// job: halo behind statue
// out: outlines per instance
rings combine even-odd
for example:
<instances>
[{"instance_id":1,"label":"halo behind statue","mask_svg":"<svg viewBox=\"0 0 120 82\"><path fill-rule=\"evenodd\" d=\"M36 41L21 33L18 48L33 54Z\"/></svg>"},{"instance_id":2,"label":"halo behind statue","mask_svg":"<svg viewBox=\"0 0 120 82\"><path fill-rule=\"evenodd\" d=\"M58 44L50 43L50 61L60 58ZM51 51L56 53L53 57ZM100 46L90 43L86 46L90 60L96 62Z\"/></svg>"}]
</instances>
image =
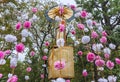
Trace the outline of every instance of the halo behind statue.
<instances>
[{"instance_id":1,"label":"halo behind statue","mask_svg":"<svg viewBox=\"0 0 120 82\"><path fill-rule=\"evenodd\" d=\"M68 22L72 20L73 18L74 20L74 11L66 6L63 6L64 12L63 11L62 16L59 12L59 6L55 6L51 8L47 11L46 11L45 15L47 19L47 20L51 22L55 20L55 16L56 18L57 16L63 19L63 20L67 20Z\"/></svg>"}]
</instances>

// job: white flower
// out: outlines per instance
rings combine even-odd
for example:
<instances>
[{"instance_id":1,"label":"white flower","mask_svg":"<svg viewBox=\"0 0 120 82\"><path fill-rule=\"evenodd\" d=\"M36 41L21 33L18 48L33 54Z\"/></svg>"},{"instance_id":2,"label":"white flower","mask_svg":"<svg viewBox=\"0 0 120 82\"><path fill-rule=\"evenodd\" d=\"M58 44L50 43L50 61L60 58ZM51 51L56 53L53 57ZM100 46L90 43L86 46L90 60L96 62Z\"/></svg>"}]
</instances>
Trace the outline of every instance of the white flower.
<instances>
[{"instance_id":1,"label":"white flower","mask_svg":"<svg viewBox=\"0 0 120 82\"><path fill-rule=\"evenodd\" d=\"M111 49L115 49L116 47L116 45L112 43L110 43L109 46Z\"/></svg>"},{"instance_id":2,"label":"white flower","mask_svg":"<svg viewBox=\"0 0 120 82\"><path fill-rule=\"evenodd\" d=\"M116 82L117 78L116 76L112 75L110 76L108 76L108 81L111 82Z\"/></svg>"},{"instance_id":3,"label":"white flower","mask_svg":"<svg viewBox=\"0 0 120 82\"><path fill-rule=\"evenodd\" d=\"M44 64L41 66L45 68L46 66L46 64Z\"/></svg>"},{"instance_id":4,"label":"white flower","mask_svg":"<svg viewBox=\"0 0 120 82\"><path fill-rule=\"evenodd\" d=\"M93 20L89 19L85 21L87 22L86 23L88 28L92 27L92 21Z\"/></svg>"},{"instance_id":5,"label":"white flower","mask_svg":"<svg viewBox=\"0 0 120 82\"><path fill-rule=\"evenodd\" d=\"M5 30L5 26L2 26L1 30L2 28L3 32Z\"/></svg>"},{"instance_id":6,"label":"white flower","mask_svg":"<svg viewBox=\"0 0 120 82\"><path fill-rule=\"evenodd\" d=\"M101 26L99 26L97 31L100 33L104 30L103 29Z\"/></svg>"},{"instance_id":7,"label":"white flower","mask_svg":"<svg viewBox=\"0 0 120 82\"><path fill-rule=\"evenodd\" d=\"M22 16L21 16L23 20L29 19L28 18L28 13L24 14L26 13L22 13Z\"/></svg>"},{"instance_id":8,"label":"white flower","mask_svg":"<svg viewBox=\"0 0 120 82\"><path fill-rule=\"evenodd\" d=\"M44 53L48 53L48 49L46 48L42 51L44 51Z\"/></svg>"},{"instance_id":9,"label":"white flower","mask_svg":"<svg viewBox=\"0 0 120 82\"><path fill-rule=\"evenodd\" d=\"M98 82L108 82L108 80L104 78L100 78L99 80L98 78Z\"/></svg>"},{"instance_id":10,"label":"white flower","mask_svg":"<svg viewBox=\"0 0 120 82\"><path fill-rule=\"evenodd\" d=\"M110 48L107 48L107 47L103 49L104 54L111 54L111 52Z\"/></svg>"},{"instance_id":11,"label":"white flower","mask_svg":"<svg viewBox=\"0 0 120 82\"><path fill-rule=\"evenodd\" d=\"M61 38L57 40L56 43L58 47L62 47L61 46L63 47L65 42L63 38Z\"/></svg>"},{"instance_id":12,"label":"white flower","mask_svg":"<svg viewBox=\"0 0 120 82\"><path fill-rule=\"evenodd\" d=\"M61 78L57 78L56 81L57 82L65 82L65 79Z\"/></svg>"},{"instance_id":13,"label":"white flower","mask_svg":"<svg viewBox=\"0 0 120 82\"><path fill-rule=\"evenodd\" d=\"M75 38L77 37L73 36L70 38L74 41L77 39Z\"/></svg>"},{"instance_id":14,"label":"white flower","mask_svg":"<svg viewBox=\"0 0 120 82\"><path fill-rule=\"evenodd\" d=\"M6 60L4 59L0 59L0 65L4 65L6 62Z\"/></svg>"},{"instance_id":15,"label":"white flower","mask_svg":"<svg viewBox=\"0 0 120 82\"><path fill-rule=\"evenodd\" d=\"M29 35L29 33L27 29L23 29L21 32L22 37L28 37Z\"/></svg>"},{"instance_id":16,"label":"white flower","mask_svg":"<svg viewBox=\"0 0 120 82\"><path fill-rule=\"evenodd\" d=\"M26 42L26 38L24 37L22 37L21 42Z\"/></svg>"},{"instance_id":17,"label":"white flower","mask_svg":"<svg viewBox=\"0 0 120 82\"><path fill-rule=\"evenodd\" d=\"M11 58L10 63L10 67L16 67L17 65L17 63L18 59L16 58Z\"/></svg>"},{"instance_id":18,"label":"white flower","mask_svg":"<svg viewBox=\"0 0 120 82\"><path fill-rule=\"evenodd\" d=\"M30 64L33 62L29 59L27 62Z\"/></svg>"},{"instance_id":19,"label":"white flower","mask_svg":"<svg viewBox=\"0 0 120 82\"><path fill-rule=\"evenodd\" d=\"M25 78L25 80L29 80L29 76L26 75Z\"/></svg>"},{"instance_id":20,"label":"white flower","mask_svg":"<svg viewBox=\"0 0 120 82\"><path fill-rule=\"evenodd\" d=\"M89 29L88 28L84 28L84 32L89 32Z\"/></svg>"},{"instance_id":21,"label":"white flower","mask_svg":"<svg viewBox=\"0 0 120 82\"><path fill-rule=\"evenodd\" d=\"M75 47L76 46L81 43L77 40L74 42Z\"/></svg>"},{"instance_id":22,"label":"white flower","mask_svg":"<svg viewBox=\"0 0 120 82\"><path fill-rule=\"evenodd\" d=\"M76 8L75 7L75 12L79 12L80 15L80 11L83 9L80 7Z\"/></svg>"},{"instance_id":23,"label":"white flower","mask_svg":"<svg viewBox=\"0 0 120 82\"><path fill-rule=\"evenodd\" d=\"M62 19L58 16L56 16L55 19L55 21L60 22Z\"/></svg>"},{"instance_id":24,"label":"white flower","mask_svg":"<svg viewBox=\"0 0 120 82\"><path fill-rule=\"evenodd\" d=\"M74 14L74 18L75 16L76 18L80 16L80 13L78 12Z\"/></svg>"},{"instance_id":25,"label":"white flower","mask_svg":"<svg viewBox=\"0 0 120 82\"><path fill-rule=\"evenodd\" d=\"M97 70L102 71L105 69L102 67L98 67Z\"/></svg>"},{"instance_id":26,"label":"white flower","mask_svg":"<svg viewBox=\"0 0 120 82\"><path fill-rule=\"evenodd\" d=\"M90 37L88 36L83 36L81 42L84 44L86 44L90 42Z\"/></svg>"},{"instance_id":27,"label":"white flower","mask_svg":"<svg viewBox=\"0 0 120 82\"><path fill-rule=\"evenodd\" d=\"M17 40L16 36L9 34L5 36L5 41L8 42L16 42Z\"/></svg>"},{"instance_id":28,"label":"white flower","mask_svg":"<svg viewBox=\"0 0 120 82\"><path fill-rule=\"evenodd\" d=\"M32 18L33 22L34 21L38 20L38 17L34 14Z\"/></svg>"},{"instance_id":29,"label":"white flower","mask_svg":"<svg viewBox=\"0 0 120 82\"><path fill-rule=\"evenodd\" d=\"M8 76L8 78L10 78L14 75L10 73L9 73Z\"/></svg>"},{"instance_id":30,"label":"white flower","mask_svg":"<svg viewBox=\"0 0 120 82\"><path fill-rule=\"evenodd\" d=\"M88 13L87 18L92 18L92 14L90 13Z\"/></svg>"},{"instance_id":31,"label":"white flower","mask_svg":"<svg viewBox=\"0 0 120 82\"><path fill-rule=\"evenodd\" d=\"M101 44L94 44L92 45L92 49L97 52L97 51L100 52L103 47L104 46L100 43Z\"/></svg>"}]
</instances>

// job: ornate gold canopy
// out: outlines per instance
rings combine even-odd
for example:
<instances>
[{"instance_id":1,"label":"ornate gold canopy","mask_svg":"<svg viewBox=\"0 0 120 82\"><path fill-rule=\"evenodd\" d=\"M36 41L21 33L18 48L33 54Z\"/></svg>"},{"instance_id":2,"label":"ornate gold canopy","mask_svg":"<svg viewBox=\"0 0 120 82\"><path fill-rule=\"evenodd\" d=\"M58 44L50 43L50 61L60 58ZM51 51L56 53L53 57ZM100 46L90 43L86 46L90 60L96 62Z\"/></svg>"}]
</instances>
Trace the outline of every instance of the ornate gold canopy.
<instances>
[{"instance_id":1,"label":"ornate gold canopy","mask_svg":"<svg viewBox=\"0 0 120 82\"><path fill-rule=\"evenodd\" d=\"M46 12L46 18L50 21L54 20L56 16L57 16L63 19L64 20L70 21L71 20L75 17L73 17L74 15L74 11L66 6L63 6L63 10L64 10L62 14L59 13L60 9L60 7L58 6L54 6L56 7L53 7L49 10Z\"/></svg>"}]
</instances>

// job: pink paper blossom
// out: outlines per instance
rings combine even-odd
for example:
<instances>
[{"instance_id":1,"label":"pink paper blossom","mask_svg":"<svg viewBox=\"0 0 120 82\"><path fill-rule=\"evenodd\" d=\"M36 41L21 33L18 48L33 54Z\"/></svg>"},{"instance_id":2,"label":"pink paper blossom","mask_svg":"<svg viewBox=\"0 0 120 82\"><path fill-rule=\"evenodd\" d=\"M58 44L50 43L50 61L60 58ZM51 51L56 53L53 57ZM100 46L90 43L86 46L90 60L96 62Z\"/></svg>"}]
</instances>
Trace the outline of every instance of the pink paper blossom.
<instances>
[{"instance_id":1,"label":"pink paper blossom","mask_svg":"<svg viewBox=\"0 0 120 82\"><path fill-rule=\"evenodd\" d=\"M87 70L83 70L82 75L85 77L88 75Z\"/></svg>"},{"instance_id":2,"label":"pink paper blossom","mask_svg":"<svg viewBox=\"0 0 120 82\"><path fill-rule=\"evenodd\" d=\"M60 24L59 27L59 31L62 32L66 29L65 28L64 24Z\"/></svg>"},{"instance_id":3,"label":"pink paper blossom","mask_svg":"<svg viewBox=\"0 0 120 82\"><path fill-rule=\"evenodd\" d=\"M42 75L41 73L40 78L44 79L45 77L43 73Z\"/></svg>"},{"instance_id":4,"label":"pink paper blossom","mask_svg":"<svg viewBox=\"0 0 120 82\"><path fill-rule=\"evenodd\" d=\"M95 54L90 52L87 54L87 61L89 62L93 62L95 59Z\"/></svg>"},{"instance_id":5,"label":"pink paper blossom","mask_svg":"<svg viewBox=\"0 0 120 82\"><path fill-rule=\"evenodd\" d=\"M32 50L30 53L30 56L34 56L35 54L34 50L33 52Z\"/></svg>"},{"instance_id":6,"label":"pink paper blossom","mask_svg":"<svg viewBox=\"0 0 120 82\"><path fill-rule=\"evenodd\" d=\"M95 25L97 24L96 21L92 21L92 25L96 26Z\"/></svg>"},{"instance_id":7,"label":"pink paper blossom","mask_svg":"<svg viewBox=\"0 0 120 82\"><path fill-rule=\"evenodd\" d=\"M70 82L70 80L66 80L66 82Z\"/></svg>"},{"instance_id":8,"label":"pink paper blossom","mask_svg":"<svg viewBox=\"0 0 120 82\"><path fill-rule=\"evenodd\" d=\"M96 66L103 67L105 65L105 61L101 59L99 59L95 61Z\"/></svg>"},{"instance_id":9,"label":"pink paper blossom","mask_svg":"<svg viewBox=\"0 0 120 82\"><path fill-rule=\"evenodd\" d=\"M71 30L71 32L74 36L76 33L76 31L75 30Z\"/></svg>"},{"instance_id":10,"label":"pink paper blossom","mask_svg":"<svg viewBox=\"0 0 120 82\"><path fill-rule=\"evenodd\" d=\"M82 24L77 24L77 27L81 30L83 30L85 26Z\"/></svg>"},{"instance_id":11,"label":"pink paper blossom","mask_svg":"<svg viewBox=\"0 0 120 82\"><path fill-rule=\"evenodd\" d=\"M49 46L50 44L47 40L45 43L45 46Z\"/></svg>"},{"instance_id":12,"label":"pink paper blossom","mask_svg":"<svg viewBox=\"0 0 120 82\"><path fill-rule=\"evenodd\" d=\"M61 6L59 8L59 13L61 16L64 12L64 8L65 7Z\"/></svg>"},{"instance_id":13,"label":"pink paper blossom","mask_svg":"<svg viewBox=\"0 0 120 82\"><path fill-rule=\"evenodd\" d=\"M3 74L1 72L0 75L0 80L2 78Z\"/></svg>"},{"instance_id":14,"label":"pink paper blossom","mask_svg":"<svg viewBox=\"0 0 120 82\"><path fill-rule=\"evenodd\" d=\"M5 55L3 51L0 51L0 59L4 59L4 57Z\"/></svg>"},{"instance_id":15,"label":"pink paper blossom","mask_svg":"<svg viewBox=\"0 0 120 82\"><path fill-rule=\"evenodd\" d=\"M25 21L23 26L25 26L23 27L27 29L31 28L31 22L29 21Z\"/></svg>"},{"instance_id":16,"label":"pink paper blossom","mask_svg":"<svg viewBox=\"0 0 120 82\"><path fill-rule=\"evenodd\" d=\"M25 47L23 43L20 43L15 46L16 51L21 53L22 52L24 51Z\"/></svg>"},{"instance_id":17,"label":"pink paper blossom","mask_svg":"<svg viewBox=\"0 0 120 82\"><path fill-rule=\"evenodd\" d=\"M110 55L108 54L104 54L105 59L109 59Z\"/></svg>"},{"instance_id":18,"label":"pink paper blossom","mask_svg":"<svg viewBox=\"0 0 120 82\"><path fill-rule=\"evenodd\" d=\"M101 59L101 57L99 55L95 57L96 60Z\"/></svg>"},{"instance_id":19,"label":"pink paper blossom","mask_svg":"<svg viewBox=\"0 0 120 82\"><path fill-rule=\"evenodd\" d=\"M39 10L36 8L32 8L32 12L35 13Z\"/></svg>"},{"instance_id":20,"label":"pink paper blossom","mask_svg":"<svg viewBox=\"0 0 120 82\"><path fill-rule=\"evenodd\" d=\"M83 52L82 51L78 51L78 55L81 56L83 55Z\"/></svg>"},{"instance_id":21,"label":"pink paper blossom","mask_svg":"<svg viewBox=\"0 0 120 82\"><path fill-rule=\"evenodd\" d=\"M103 35L101 39L100 37L100 42L102 43L106 43L107 42L107 38L104 36Z\"/></svg>"},{"instance_id":22,"label":"pink paper blossom","mask_svg":"<svg viewBox=\"0 0 120 82\"><path fill-rule=\"evenodd\" d=\"M27 72L31 72L32 68L31 67L27 67L26 70Z\"/></svg>"},{"instance_id":23,"label":"pink paper blossom","mask_svg":"<svg viewBox=\"0 0 120 82\"><path fill-rule=\"evenodd\" d=\"M115 58L116 64L120 65L120 59L119 58Z\"/></svg>"},{"instance_id":24,"label":"pink paper blossom","mask_svg":"<svg viewBox=\"0 0 120 82\"><path fill-rule=\"evenodd\" d=\"M42 60L45 60L43 61L47 60L48 57L44 55L42 58Z\"/></svg>"},{"instance_id":25,"label":"pink paper blossom","mask_svg":"<svg viewBox=\"0 0 120 82\"><path fill-rule=\"evenodd\" d=\"M95 39L96 38L98 38L98 36L97 32L93 31L92 30L91 37Z\"/></svg>"},{"instance_id":26,"label":"pink paper blossom","mask_svg":"<svg viewBox=\"0 0 120 82\"><path fill-rule=\"evenodd\" d=\"M11 50L7 50L3 52L6 54L7 55L11 54Z\"/></svg>"},{"instance_id":27,"label":"pink paper blossom","mask_svg":"<svg viewBox=\"0 0 120 82\"><path fill-rule=\"evenodd\" d=\"M55 69L60 70L64 68L65 66L65 61L56 61L54 64Z\"/></svg>"},{"instance_id":28,"label":"pink paper blossom","mask_svg":"<svg viewBox=\"0 0 120 82\"><path fill-rule=\"evenodd\" d=\"M113 69L114 67L114 62L113 62L109 60L106 62L106 66L110 69Z\"/></svg>"},{"instance_id":29,"label":"pink paper blossom","mask_svg":"<svg viewBox=\"0 0 120 82\"><path fill-rule=\"evenodd\" d=\"M84 9L83 12L82 10L80 14L81 18L86 18L88 14Z\"/></svg>"},{"instance_id":30,"label":"pink paper blossom","mask_svg":"<svg viewBox=\"0 0 120 82\"><path fill-rule=\"evenodd\" d=\"M15 30L20 30L21 26L21 22L18 22L15 27L17 29Z\"/></svg>"},{"instance_id":31,"label":"pink paper blossom","mask_svg":"<svg viewBox=\"0 0 120 82\"><path fill-rule=\"evenodd\" d=\"M11 77L6 81L9 82L17 82L18 81L18 77L15 75Z\"/></svg>"},{"instance_id":32,"label":"pink paper blossom","mask_svg":"<svg viewBox=\"0 0 120 82\"><path fill-rule=\"evenodd\" d=\"M73 10L77 9L76 8L76 6L74 5L70 5L70 8Z\"/></svg>"},{"instance_id":33,"label":"pink paper blossom","mask_svg":"<svg viewBox=\"0 0 120 82\"><path fill-rule=\"evenodd\" d=\"M102 31L102 36L107 36L107 35L106 31Z\"/></svg>"}]
</instances>

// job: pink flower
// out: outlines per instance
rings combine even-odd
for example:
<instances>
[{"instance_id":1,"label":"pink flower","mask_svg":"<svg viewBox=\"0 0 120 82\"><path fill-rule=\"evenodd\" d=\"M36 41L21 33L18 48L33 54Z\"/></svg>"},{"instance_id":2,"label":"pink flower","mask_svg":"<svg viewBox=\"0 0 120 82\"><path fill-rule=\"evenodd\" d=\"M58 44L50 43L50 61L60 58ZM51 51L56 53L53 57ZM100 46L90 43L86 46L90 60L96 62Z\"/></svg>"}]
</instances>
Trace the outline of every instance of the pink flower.
<instances>
[{"instance_id":1,"label":"pink flower","mask_svg":"<svg viewBox=\"0 0 120 82\"><path fill-rule=\"evenodd\" d=\"M66 80L66 82L70 82L70 80Z\"/></svg>"},{"instance_id":2,"label":"pink flower","mask_svg":"<svg viewBox=\"0 0 120 82\"><path fill-rule=\"evenodd\" d=\"M106 31L103 31L102 34L102 36L107 36L107 35Z\"/></svg>"},{"instance_id":3,"label":"pink flower","mask_svg":"<svg viewBox=\"0 0 120 82\"><path fill-rule=\"evenodd\" d=\"M44 55L42 58L42 60L45 60L43 61L47 60L48 57Z\"/></svg>"},{"instance_id":4,"label":"pink flower","mask_svg":"<svg viewBox=\"0 0 120 82\"><path fill-rule=\"evenodd\" d=\"M5 56L3 51L0 51L0 59L4 59L4 55Z\"/></svg>"},{"instance_id":5,"label":"pink flower","mask_svg":"<svg viewBox=\"0 0 120 82\"><path fill-rule=\"evenodd\" d=\"M60 70L64 68L65 66L65 61L57 61L54 63L54 67L58 70Z\"/></svg>"},{"instance_id":6,"label":"pink flower","mask_svg":"<svg viewBox=\"0 0 120 82\"><path fill-rule=\"evenodd\" d=\"M105 65L105 61L101 59L99 59L95 61L96 66L103 67Z\"/></svg>"},{"instance_id":7,"label":"pink flower","mask_svg":"<svg viewBox=\"0 0 120 82\"><path fill-rule=\"evenodd\" d=\"M107 42L107 38L104 36L103 35L101 39L100 37L100 42L102 43L106 43Z\"/></svg>"},{"instance_id":8,"label":"pink flower","mask_svg":"<svg viewBox=\"0 0 120 82\"><path fill-rule=\"evenodd\" d=\"M119 58L115 58L116 64L120 65L120 59Z\"/></svg>"},{"instance_id":9,"label":"pink flower","mask_svg":"<svg viewBox=\"0 0 120 82\"><path fill-rule=\"evenodd\" d=\"M81 56L83 55L83 52L82 51L78 51L78 55Z\"/></svg>"},{"instance_id":10,"label":"pink flower","mask_svg":"<svg viewBox=\"0 0 120 82\"><path fill-rule=\"evenodd\" d=\"M74 10L76 9L75 5L70 5L70 7L73 11Z\"/></svg>"},{"instance_id":11,"label":"pink flower","mask_svg":"<svg viewBox=\"0 0 120 82\"><path fill-rule=\"evenodd\" d=\"M109 59L110 55L108 54L104 54L105 59Z\"/></svg>"},{"instance_id":12,"label":"pink flower","mask_svg":"<svg viewBox=\"0 0 120 82\"><path fill-rule=\"evenodd\" d=\"M25 27L23 28L29 29L31 26L31 22L29 21L25 21L23 26Z\"/></svg>"},{"instance_id":13,"label":"pink flower","mask_svg":"<svg viewBox=\"0 0 120 82\"><path fill-rule=\"evenodd\" d=\"M21 26L21 22L18 22L15 27L16 27L16 30L20 30Z\"/></svg>"},{"instance_id":14,"label":"pink flower","mask_svg":"<svg viewBox=\"0 0 120 82\"><path fill-rule=\"evenodd\" d=\"M1 72L0 75L0 80L2 78L3 74Z\"/></svg>"},{"instance_id":15,"label":"pink flower","mask_svg":"<svg viewBox=\"0 0 120 82\"><path fill-rule=\"evenodd\" d=\"M27 67L26 70L27 72L31 72L32 68L31 67Z\"/></svg>"},{"instance_id":16,"label":"pink flower","mask_svg":"<svg viewBox=\"0 0 120 82\"><path fill-rule=\"evenodd\" d=\"M95 59L95 54L90 52L87 54L87 61L89 62L93 62Z\"/></svg>"},{"instance_id":17,"label":"pink flower","mask_svg":"<svg viewBox=\"0 0 120 82\"><path fill-rule=\"evenodd\" d=\"M7 55L11 54L11 50L7 50L3 52L6 54Z\"/></svg>"},{"instance_id":18,"label":"pink flower","mask_svg":"<svg viewBox=\"0 0 120 82\"><path fill-rule=\"evenodd\" d=\"M15 46L16 51L21 53L22 52L23 52L25 48L24 44L20 43Z\"/></svg>"},{"instance_id":19,"label":"pink flower","mask_svg":"<svg viewBox=\"0 0 120 82\"><path fill-rule=\"evenodd\" d=\"M34 56L35 54L34 50L33 52L32 50L30 53L30 56Z\"/></svg>"},{"instance_id":20,"label":"pink flower","mask_svg":"<svg viewBox=\"0 0 120 82\"><path fill-rule=\"evenodd\" d=\"M92 21L92 25L96 25L97 24L96 21Z\"/></svg>"},{"instance_id":21,"label":"pink flower","mask_svg":"<svg viewBox=\"0 0 120 82\"><path fill-rule=\"evenodd\" d=\"M83 70L82 75L85 77L88 75L87 70Z\"/></svg>"},{"instance_id":22,"label":"pink flower","mask_svg":"<svg viewBox=\"0 0 120 82\"><path fill-rule=\"evenodd\" d=\"M75 30L71 30L71 32L74 36L76 33L76 31Z\"/></svg>"},{"instance_id":23,"label":"pink flower","mask_svg":"<svg viewBox=\"0 0 120 82\"><path fill-rule=\"evenodd\" d=\"M40 78L44 79L44 74L42 74L41 73Z\"/></svg>"},{"instance_id":24,"label":"pink flower","mask_svg":"<svg viewBox=\"0 0 120 82\"><path fill-rule=\"evenodd\" d=\"M36 8L32 8L32 12L35 13L39 10Z\"/></svg>"},{"instance_id":25,"label":"pink flower","mask_svg":"<svg viewBox=\"0 0 120 82\"><path fill-rule=\"evenodd\" d=\"M18 81L18 77L15 75L11 77L6 81L9 82L17 82Z\"/></svg>"},{"instance_id":26,"label":"pink flower","mask_svg":"<svg viewBox=\"0 0 120 82\"><path fill-rule=\"evenodd\" d=\"M59 27L60 32L62 32L66 29L65 28L64 24L60 24Z\"/></svg>"},{"instance_id":27,"label":"pink flower","mask_svg":"<svg viewBox=\"0 0 120 82\"><path fill-rule=\"evenodd\" d=\"M49 46L50 44L47 40L45 43L45 46Z\"/></svg>"},{"instance_id":28,"label":"pink flower","mask_svg":"<svg viewBox=\"0 0 120 82\"><path fill-rule=\"evenodd\" d=\"M91 37L95 39L96 38L98 38L98 36L97 32L93 31L92 30Z\"/></svg>"},{"instance_id":29,"label":"pink flower","mask_svg":"<svg viewBox=\"0 0 120 82\"><path fill-rule=\"evenodd\" d=\"M110 69L113 69L114 67L114 62L113 62L109 60L106 62L106 66Z\"/></svg>"},{"instance_id":30,"label":"pink flower","mask_svg":"<svg viewBox=\"0 0 120 82\"><path fill-rule=\"evenodd\" d=\"M59 8L59 13L61 16L64 12L64 7L62 6L60 7Z\"/></svg>"},{"instance_id":31,"label":"pink flower","mask_svg":"<svg viewBox=\"0 0 120 82\"><path fill-rule=\"evenodd\" d=\"M81 18L86 18L88 13L84 10L83 11L82 10L80 14Z\"/></svg>"},{"instance_id":32,"label":"pink flower","mask_svg":"<svg viewBox=\"0 0 120 82\"><path fill-rule=\"evenodd\" d=\"M77 27L81 30L83 30L85 26L82 24L77 24Z\"/></svg>"},{"instance_id":33,"label":"pink flower","mask_svg":"<svg viewBox=\"0 0 120 82\"><path fill-rule=\"evenodd\" d=\"M96 56L95 59L97 60L102 58L100 56Z\"/></svg>"}]
</instances>

